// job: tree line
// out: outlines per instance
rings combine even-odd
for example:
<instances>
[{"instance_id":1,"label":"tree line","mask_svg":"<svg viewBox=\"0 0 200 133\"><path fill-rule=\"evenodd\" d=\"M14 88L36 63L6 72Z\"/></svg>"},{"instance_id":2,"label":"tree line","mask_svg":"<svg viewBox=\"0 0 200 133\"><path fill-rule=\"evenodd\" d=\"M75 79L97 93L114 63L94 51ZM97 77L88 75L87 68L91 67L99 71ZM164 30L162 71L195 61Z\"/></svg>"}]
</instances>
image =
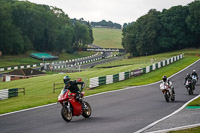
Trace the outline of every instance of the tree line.
<instances>
[{"instance_id":1,"label":"tree line","mask_svg":"<svg viewBox=\"0 0 200 133\"><path fill-rule=\"evenodd\" d=\"M91 22L91 26L94 27L99 27L110 28L121 29L121 25L117 23L113 23L112 21L101 20L103 21L97 22Z\"/></svg>"},{"instance_id":2,"label":"tree line","mask_svg":"<svg viewBox=\"0 0 200 133\"><path fill-rule=\"evenodd\" d=\"M85 24L79 21L72 22L68 16L68 15L64 13L61 9L54 7L46 5L40 5L32 3L27 1L5 0L0 0L0 50L5 54L17 54L24 53L29 50L35 50L43 52L43 51L48 52L52 52L58 55L61 52L70 52L68 53L74 52L74 48L79 47L84 47L88 44L93 43L93 36L92 29L90 23Z\"/></svg>"},{"instance_id":3,"label":"tree line","mask_svg":"<svg viewBox=\"0 0 200 133\"><path fill-rule=\"evenodd\" d=\"M149 10L147 14L137 19L136 21L129 24L124 24L123 32L122 45L128 53L129 52L133 56L140 56L153 54L170 51L193 47L200 47L200 1L197 0L190 3L186 6L174 6L169 9L165 9L161 12L154 9Z\"/></svg>"}]
</instances>

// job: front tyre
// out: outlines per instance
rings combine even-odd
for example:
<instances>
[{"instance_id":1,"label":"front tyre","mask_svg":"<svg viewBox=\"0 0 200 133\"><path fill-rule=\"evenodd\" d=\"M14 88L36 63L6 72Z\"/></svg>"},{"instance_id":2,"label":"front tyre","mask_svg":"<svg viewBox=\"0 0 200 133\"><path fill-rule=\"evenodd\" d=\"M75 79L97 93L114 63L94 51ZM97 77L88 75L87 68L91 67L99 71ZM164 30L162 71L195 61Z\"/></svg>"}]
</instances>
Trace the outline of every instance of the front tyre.
<instances>
[{"instance_id":1,"label":"front tyre","mask_svg":"<svg viewBox=\"0 0 200 133\"><path fill-rule=\"evenodd\" d=\"M86 106L83 110L83 112L82 116L86 118L89 118L91 115L92 111L90 106L89 103L85 102L84 102Z\"/></svg>"},{"instance_id":2,"label":"front tyre","mask_svg":"<svg viewBox=\"0 0 200 133\"><path fill-rule=\"evenodd\" d=\"M189 87L188 90L189 95L193 95L193 91L192 87Z\"/></svg>"},{"instance_id":3,"label":"front tyre","mask_svg":"<svg viewBox=\"0 0 200 133\"><path fill-rule=\"evenodd\" d=\"M66 108L68 107L64 106L63 106L61 110L61 114L64 120L68 122L70 122L72 119L72 111Z\"/></svg>"},{"instance_id":4,"label":"front tyre","mask_svg":"<svg viewBox=\"0 0 200 133\"><path fill-rule=\"evenodd\" d=\"M175 96L176 95L172 94L171 99L171 101L175 101Z\"/></svg>"},{"instance_id":5,"label":"front tyre","mask_svg":"<svg viewBox=\"0 0 200 133\"><path fill-rule=\"evenodd\" d=\"M166 102L169 102L169 94L167 93L170 93L166 91L164 94L164 95Z\"/></svg>"}]
</instances>

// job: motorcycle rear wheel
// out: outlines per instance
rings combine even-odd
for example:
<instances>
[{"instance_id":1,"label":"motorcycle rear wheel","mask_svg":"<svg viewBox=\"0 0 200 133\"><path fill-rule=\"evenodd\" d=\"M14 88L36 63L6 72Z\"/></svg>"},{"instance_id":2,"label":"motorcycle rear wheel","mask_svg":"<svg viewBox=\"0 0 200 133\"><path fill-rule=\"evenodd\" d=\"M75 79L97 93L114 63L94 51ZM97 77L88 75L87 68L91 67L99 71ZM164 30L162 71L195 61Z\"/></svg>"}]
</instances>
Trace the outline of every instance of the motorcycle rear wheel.
<instances>
[{"instance_id":1,"label":"motorcycle rear wheel","mask_svg":"<svg viewBox=\"0 0 200 133\"><path fill-rule=\"evenodd\" d=\"M83 109L83 113L82 116L86 118L89 118L91 115L92 111L90 106L89 103L85 102L86 108L87 109Z\"/></svg>"},{"instance_id":2,"label":"motorcycle rear wheel","mask_svg":"<svg viewBox=\"0 0 200 133\"><path fill-rule=\"evenodd\" d=\"M64 105L61 110L61 114L64 120L68 122L70 122L72 119L72 111L71 110L69 111Z\"/></svg>"}]
</instances>

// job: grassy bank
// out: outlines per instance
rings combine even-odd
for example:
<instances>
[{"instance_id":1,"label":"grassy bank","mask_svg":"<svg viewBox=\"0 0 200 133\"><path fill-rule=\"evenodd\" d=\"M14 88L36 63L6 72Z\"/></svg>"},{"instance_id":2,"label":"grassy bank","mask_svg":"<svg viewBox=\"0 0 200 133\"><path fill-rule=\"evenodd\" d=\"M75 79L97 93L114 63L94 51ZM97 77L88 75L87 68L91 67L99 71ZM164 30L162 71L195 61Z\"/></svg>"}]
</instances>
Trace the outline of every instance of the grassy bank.
<instances>
[{"instance_id":1,"label":"grassy bank","mask_svg":"<svg viewBox=\"0 0 200 133\"><path fill-rule=\"evenodd\" d=\"M102 28L93 28L94 43L93 41L93 43L98 46L105 48L122 48L121 41L122 35L122 31L119 29Z\"/></svg>"},{"instance_id":2,"label":"grassy bank","mask_svg":"<svg viewBox=\"0 0 200 133\"><path fill-rule=\"evenodd\" d=\"M24 65L28 65L40 63L43 61L35 59L31 57L30 56L30 52L27 53L22 55L8 55L0 57L0 68L3 67L13 66ZM83 51L79 52L75 54L64 53L59 55L59 60L63 61L64 60L74 59L77 58L84 57L95 54L95 52L88 52Z\"/></svg>"},{"instance_id":3,"label":"grassy bank","mask_svg":"<svg viewBox=\"0 0 200 133\"><path fill-rule=\"evenodd\" d=\"M56 74L54 75L49 75L20 80L13 81L0 83L0 89L9 88L20 88L25 87L26 89L26 94L24 97L21 93L18 97L11 98L7 100L0 101L0 114L13 111L24 109L41 105L52 103L57 101L57 97L60 91L61 90L56 90L56 93L52 93L53 91L53 82L58 83L62 82L62 79L65 74ZM170 65L166 67L164 67L153 72L136 77L123 81L114 84L106 85L101 86L92 90L85 90L87 96L88 95L89 95L101 92L119 89L123 88L127 86L133 86L146 84L161 80L162 75L166 75L169 76L175 73L189 65L198 59L200 58L195 56L194 57L194 50L191 50L191 53L187 54L186 52L184 59L181 60ZM74 79L78 77L81 77L85 79L93 77L102 76L104 76L110 74L115 74L121 72L126 71L131 69L132 70L137 67L142 67L146 65L146 62L144 65L140 64L140 66L135 65L129 66L118 67L106 69L93 69L89 71L86 71L78 73L70 73L66 75L68 75ZM172 55L177 54L177 52L172 52L167 54ZM141 58L141 62L143 62L143 58ZM159 55L155 55L155 57L158 57ZM160 56L164 57L161 53ZM134 59L138 60L138 58ZM183 51L178 51L181 52Z\"/></svg>"}]
</instances>

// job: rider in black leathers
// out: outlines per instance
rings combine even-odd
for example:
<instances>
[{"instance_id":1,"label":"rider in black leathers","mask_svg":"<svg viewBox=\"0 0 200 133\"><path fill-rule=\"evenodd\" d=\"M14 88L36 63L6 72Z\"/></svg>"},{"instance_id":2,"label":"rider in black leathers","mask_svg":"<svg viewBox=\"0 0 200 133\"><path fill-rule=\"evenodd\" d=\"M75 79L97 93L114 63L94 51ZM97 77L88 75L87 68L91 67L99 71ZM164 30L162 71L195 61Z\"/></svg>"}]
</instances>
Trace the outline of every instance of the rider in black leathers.
<instances>
[{"instance_id":1,"label":"rider in black leathers","mask_svg":"<svg viewBox=\"0 0 200 133\"><path fill-rule=\"evenodd\" d=\"M184 84L185 86L188 79L191 80L192 80L192 78L190 74L188 73L187 73Z\"/></svg>"},{"instance_id":2,"label":"rider in black leathers","mask_svg":"<svg viewBox=\"0 0 200 133\"><path fill-rule=\"evenodd\" d=\"M81 92L85 85L85 83L84 82L76 81L77 80L71 81L71 78L68 76L64 76L63 81L64 79L65 87L63 88L68 89L69 89L71 93L76 93L76 98L83 106L84 104L84 103L81 97ZM80 91L78 85L81 85L81 89Z\"/></svg>"}]
</instances>

